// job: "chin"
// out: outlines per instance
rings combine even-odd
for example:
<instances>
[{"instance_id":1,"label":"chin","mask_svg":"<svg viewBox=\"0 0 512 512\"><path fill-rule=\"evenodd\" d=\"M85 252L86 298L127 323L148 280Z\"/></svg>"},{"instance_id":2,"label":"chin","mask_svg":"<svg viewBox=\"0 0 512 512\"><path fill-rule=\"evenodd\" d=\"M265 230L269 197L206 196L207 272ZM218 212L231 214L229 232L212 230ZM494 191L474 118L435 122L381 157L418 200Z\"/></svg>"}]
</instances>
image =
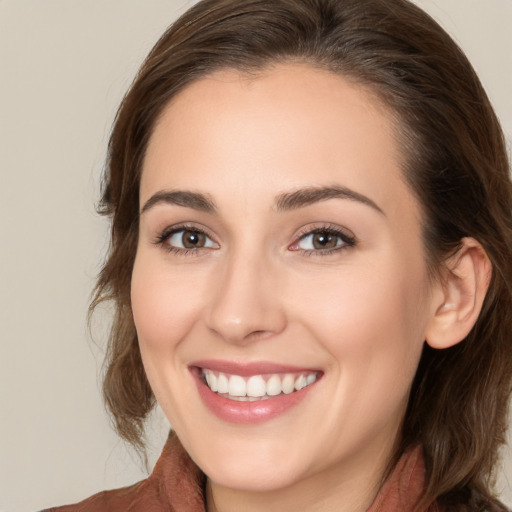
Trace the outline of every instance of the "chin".
<instances>
[{"instance_id":1,"label":"chin","mask_svg":"<svg viewBox=\"0 0 512 512\"><path fill-rule=\"evenodd\" d=\"M186 439L183 440L185 447L195 462L212 482L220 486L234 490L250 492L269 492L278 490L292 485L306 475L307 471L305 455L294 448L297 443L287 443L286 436L276 435L269 431L267 437L263 436L256 437L249 432L242 434L227 435L226 430L216 435L211 430L207 440L203 434L201 441L190 439L191 449L186 446ZM302 455L299 461L294 454Z\"/></svg>"},{"instance_id":2,"label":"chin","mask_svg":"<svg viewBox=\"0 0 512 512\"><path fill-rule=\"evenodd\" d=\"M298 469L287 464L286 465L275 463L270 466L263 464L259 465L249 464L234 459L232 463L224 464L220 464L205 473L209 479L217 485L236 491L259 493L267 493L280 490L293 485L301 479Z\"/></svg>"}]
</instances>

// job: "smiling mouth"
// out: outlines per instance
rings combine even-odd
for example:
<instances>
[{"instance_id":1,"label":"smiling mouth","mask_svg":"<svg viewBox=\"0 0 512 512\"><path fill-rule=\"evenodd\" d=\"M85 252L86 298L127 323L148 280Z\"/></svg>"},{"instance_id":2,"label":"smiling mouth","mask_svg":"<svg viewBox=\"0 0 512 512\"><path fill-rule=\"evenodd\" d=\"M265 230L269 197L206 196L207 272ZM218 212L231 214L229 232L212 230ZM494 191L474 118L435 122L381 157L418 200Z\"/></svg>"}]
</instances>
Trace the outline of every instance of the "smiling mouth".
<instances>
[{"instance_id":1,"label":"smiling mouth","mask_svg":"<svg viewBox=\"0 0 512 512\"><path fill-rule=\"evenodd\" d=\"M319 376L319 372L313 372L309 371L305 372L278 374L266 374L247 376L243 376L213 371L205 368L201 368L201 378L211 391L224 398L235 401L241 401L248 402L266 400L277 397L280 395L289 395L301 390L313 384Z\"/></svg>"}]
</instances>

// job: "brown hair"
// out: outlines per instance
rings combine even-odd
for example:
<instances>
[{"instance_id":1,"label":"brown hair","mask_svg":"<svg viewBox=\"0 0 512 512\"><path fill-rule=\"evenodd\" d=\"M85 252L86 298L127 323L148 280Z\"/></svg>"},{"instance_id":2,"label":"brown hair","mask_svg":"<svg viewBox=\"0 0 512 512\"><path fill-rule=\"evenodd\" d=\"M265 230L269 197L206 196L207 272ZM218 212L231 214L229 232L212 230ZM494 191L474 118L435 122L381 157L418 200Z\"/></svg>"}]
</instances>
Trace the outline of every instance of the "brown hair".
<instances>
[{"instance_id":1,"label":"brown hair","mask_svg":"<svg viewBox=\"0 0 512 512\"><path fill-rule=\"evenodd\" d=\"M486 94L467 59L450 37L426 14L407 0L204 0L195 5L167 30L148 56L118 111L111 137L100 211L112 217L112 235L109 255L99 277L91 311L102 301L112 300L116 308L107 351L104 397L120 435L137 447L143 448L144 420L155 402L143 368L130 306L130 281L137 245L140 177L145 151L155 123L170 99L188 84L222 67L253 72L278 62L295 60L333 71L375 91L398 120L400 128L398 138L406 157L403 173L422 206L424 215L424 239L428 263L433 274L441 267L444 258L456 251L462 238L470 235L481 243L493 264L493 276L481 315L466 341L444 351L425 347L414 382L404 423L399 453L412 444L422 444L427 470L424 503L464 504L473 501L475 492L489 498L490 480L506 430L508 400L512 389L512 188L503 134Z\"/></svg>"}]
</instances>

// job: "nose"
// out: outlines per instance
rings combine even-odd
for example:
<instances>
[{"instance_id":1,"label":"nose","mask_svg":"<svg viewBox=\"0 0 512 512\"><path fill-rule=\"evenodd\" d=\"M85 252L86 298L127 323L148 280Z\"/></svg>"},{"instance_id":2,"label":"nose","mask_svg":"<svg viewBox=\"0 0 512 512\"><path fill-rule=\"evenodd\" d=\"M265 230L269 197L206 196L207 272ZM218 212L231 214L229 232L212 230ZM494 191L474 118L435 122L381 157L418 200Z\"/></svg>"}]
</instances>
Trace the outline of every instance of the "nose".
<instances>
[{"instance_id":1,"label":"nose","mask_svg":"<svg viewBox=\"0 0 512 512\"><path fill-rule=\"evenodd\" d=\"M206 321L210 330L230 343L245 344L257 339L266 338L284 331L286 324L286 317L279 289L281 280L278 271L262 258L252 255L241 255L224 262L224 267L216 277L216 283L208 309Z\"/></svg>"}]
</instances>

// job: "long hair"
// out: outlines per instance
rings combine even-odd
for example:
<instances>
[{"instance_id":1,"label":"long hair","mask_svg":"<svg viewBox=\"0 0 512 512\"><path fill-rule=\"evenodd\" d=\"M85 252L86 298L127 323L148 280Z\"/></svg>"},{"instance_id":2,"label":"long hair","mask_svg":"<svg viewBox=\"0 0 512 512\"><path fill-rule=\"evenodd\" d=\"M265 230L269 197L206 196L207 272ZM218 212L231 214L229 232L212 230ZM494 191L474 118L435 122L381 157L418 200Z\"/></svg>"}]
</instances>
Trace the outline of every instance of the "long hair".
<instances>
[{"instance_id":1,"label":"long hair","mask_svg":"<svg viewBox=\"0 0 512 512\"><path fill-rule=\"evenodd\" d=\"M442 268L443 260L455 251L463 237L471 236L482 244L493 265L492 279L479 320L465 340L451 348L438 351L425 346L411 393L401 435L399 453L412 444L422 445L427 468L423 503L470 503L472 491L489 498L492 473L506 429L508 400L512 389L512 189L504 138L497 118L473 69L461 50L436 22L408 0L203 0L190 9L164 33L148 56L119 108L110 140L100 211L112 219L111 243L108 256L98 280L90 312L102 301L112 301L115 309L106 358L104 397L120 436L142 449L145 418L155 402L143 368L130 305L130 281L137 245L140 177L145 151L156 122L168 102L187 85L218 69L229 68L252 73L276 63L296 61L331 71L372 90L384 102L399 124L398 141L405 157L402 173L423 210L423 236L427 262L433 276Z\"/></svg>"}]
</instances>

